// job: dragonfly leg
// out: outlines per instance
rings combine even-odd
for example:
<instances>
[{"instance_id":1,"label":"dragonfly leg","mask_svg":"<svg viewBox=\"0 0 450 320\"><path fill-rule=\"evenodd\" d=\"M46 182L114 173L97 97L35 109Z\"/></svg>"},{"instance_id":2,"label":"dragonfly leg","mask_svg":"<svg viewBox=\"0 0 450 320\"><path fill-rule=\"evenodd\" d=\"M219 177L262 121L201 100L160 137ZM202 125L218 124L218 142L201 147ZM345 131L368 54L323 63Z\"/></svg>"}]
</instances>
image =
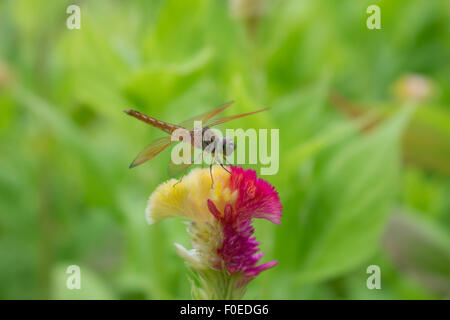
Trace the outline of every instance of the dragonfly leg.
<instances>
[{"instance_id":1,"label":"dragonfly leg","mask_svg":"<svg viewBox=\"0 0 450 320\"><path fill-rule=\"evenodd\" d=\"M231 172L221 163L220 162L220 166L231 175Z\"/></svg>"},{"instance_id":2,"label":"dragonfly leg","mask_svg":"<svg viewBox=\"0 0 450 320\"><path fill-rule=\"evenodd\" d=\"M199 154L199 155L194 161L194 162L189 163L185 164L185 169L184 167L183 173L181 177L173 186L174 187L179 183L181 182L184 177L186 173L188 168L189 168L191 164L195 164L197 161L195 160L198 160L202 155L203 154ZM203 163L202 161L202 165L203 167ZM202 160L203 162L203 157Z\"/></svg>"},{"instance_id":3,"label":"dragonfly leg","mask_svg":"<svg viewBox=\"0 0 450 320\"><path fill-rule=\"evenodd\" d=\"M187 170L190 165L191 164L187 164L186 166L185 164L185 168L181 177L173 186L174 187L179 183L181 182L185 175Z\"/></svg>"},{"instance_id":4,"label":"dragonfly leg","mask_svg":"<svg viewBox=\"0 0 450 320\"><path fill-rule=\"evenodd\" d=\"M221 167L231 175L231 172L222 164L224 164L228 166L227 162L226 164L226 158L224 154L223 156L223 163L222 162L220 163Z\"/></svg>"},{"instance_id":5,"label":"dragonfly leg","mask_svg":"<svg viewBox=\"0 0 450 320\"><path fill-rule=\"evenodd\" d=\"M174 187L181 182L184 176L184 173L183 176L175 183L174 183L172 187Z\"/></svg>"}]
</instances>

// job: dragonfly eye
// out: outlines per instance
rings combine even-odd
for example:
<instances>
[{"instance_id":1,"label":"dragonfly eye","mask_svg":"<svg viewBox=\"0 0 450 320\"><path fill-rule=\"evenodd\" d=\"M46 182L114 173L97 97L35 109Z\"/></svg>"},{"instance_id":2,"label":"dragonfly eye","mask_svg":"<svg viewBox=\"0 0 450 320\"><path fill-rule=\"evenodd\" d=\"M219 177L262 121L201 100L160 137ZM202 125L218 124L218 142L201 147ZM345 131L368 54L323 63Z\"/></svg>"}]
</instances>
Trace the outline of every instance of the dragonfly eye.
<instances>
[{"instance_id":1,"label":"dragonfly eye","mask_svg":"<svg viewBox=\"0 0 450 320\"><path fill-rule=\"evenodd\" d=\"M223 147L223 154L228 155L229 155L234 151L235 147L234 140L231 138L227 136L223 138L223 143L222 141Z\"/></svg>"}]
</instances>

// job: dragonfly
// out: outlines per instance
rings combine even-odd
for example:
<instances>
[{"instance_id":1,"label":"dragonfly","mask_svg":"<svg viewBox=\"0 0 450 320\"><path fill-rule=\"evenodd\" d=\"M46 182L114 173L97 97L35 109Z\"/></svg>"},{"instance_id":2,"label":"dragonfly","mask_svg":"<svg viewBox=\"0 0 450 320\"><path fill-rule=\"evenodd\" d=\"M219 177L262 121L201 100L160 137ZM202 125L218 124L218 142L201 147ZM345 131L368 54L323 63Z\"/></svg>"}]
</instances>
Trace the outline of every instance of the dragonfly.
<instances>
[{"instance_id":1,"label":"dragonfly","mask_svg":"<svg viewBox=\"0 0 450 320\"><path fill-rule=\"evenodd\" d=\"M137 156L130 165L130 169L142 164L155 157L168 147L179 142L185 142L181 136L178 140L173 141L171 137L175 130L180 129L184 129L189 131L190 138L188 142L192 149L197 148L210 153L217 152L222 154L224 158L232 153L236 147L234 141L231 137L226 136L220 141L213 136L210 142L206 144L202 136L212 127L225 123L229 121L247 116L268 110L269 108L262 109L251 112L236 115L220 117L215 117L220 113L232 105L235 102L231 101L209 111L188 119L176 125L168 122L162 121L138 111L132 109L124 110L126 114L131 116L152 126L163 131L169 135L155 140L145 147ZM183 174L178 182L181 181L190 165L196 161L192 161L181 165ZM195 144L194 136L197 130L201 130L202 138L200 144ZM173 175L180 170L172 168L180 168L180 166L174 165L172 161L169 165L169 174L171 170ZM201 121L202 128L194 127L195 121ZM210 165L210 173L213 186L212 167L214 160ZM220 161L222 168L229 172L224 166Z\"/></svg>"}]
</instances>

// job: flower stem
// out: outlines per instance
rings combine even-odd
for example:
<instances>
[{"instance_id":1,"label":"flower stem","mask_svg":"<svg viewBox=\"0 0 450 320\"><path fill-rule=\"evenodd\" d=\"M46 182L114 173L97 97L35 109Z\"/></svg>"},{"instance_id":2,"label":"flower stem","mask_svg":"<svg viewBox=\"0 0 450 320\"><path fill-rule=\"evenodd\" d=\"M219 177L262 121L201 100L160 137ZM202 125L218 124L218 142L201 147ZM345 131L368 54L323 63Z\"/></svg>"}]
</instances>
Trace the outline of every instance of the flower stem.
<instances>
[{"instance_id":1,"label":"flower stem","mask_svg":"<svg viewBox=\"0 0 450 320\"><path fill-rule=\"evenodd\" d=\"M221 271L221 290L216 290L216 291L218 295L218 299L223 300L234 300L242 298L242 295L238 294L242 291L236 288L237 275L235 274L230 274L226 271Z\"/></svg>"}]
</instances>

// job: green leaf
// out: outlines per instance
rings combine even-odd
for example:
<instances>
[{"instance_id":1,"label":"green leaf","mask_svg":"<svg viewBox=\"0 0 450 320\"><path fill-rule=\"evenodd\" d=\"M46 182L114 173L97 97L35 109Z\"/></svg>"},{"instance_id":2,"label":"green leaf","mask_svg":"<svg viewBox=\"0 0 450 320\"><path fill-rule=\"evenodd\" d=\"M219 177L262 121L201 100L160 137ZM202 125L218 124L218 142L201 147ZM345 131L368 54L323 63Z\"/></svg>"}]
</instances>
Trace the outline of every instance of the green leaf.
<instances>
[{"instance_id":1,"label":"green leaf","mask_svg":"<svg viewBox=\"0 0 450 320\"><path fill-rule=\"evenodd\" d=\"M206 47L185 61L180 63L155 63L141 69L130 77L126 85L125 90L128 97L135 103L141 107L152 106L150 107L163 106L190 88L210 61L213 56L213 52L210 48Z\"/></svg>"},{"instance_id":2,"label":"green leaf","mask_svg":"<svg viewBox=\"0 0 450 320\"><path fill-rule=\"evenodd\" d=\"M400 138L407 120L414 109L410 107L404 107L401 112L377 130L369 135L351 141L326 160L317 182L308 195L305 208L300 223L301 246L300 259L301 263L297 279L301 283L319 281L341 274L355 267L366 259L374 252L396 190L396 184L399 168Z\"/></svg>"},{"instance_id":3,"label":"green leaf","mask_svg":"<svg viewBox=\"0 0 450 320\"><path fill-rule=\"evenodd\" d=\"M389 222L383 241L384 247L390 258L399 269L411 275L433 292L449 295L450 291L450 238L445 229L438 225L417 215L399 213L392 216Z\"/></svg>"}]
</instances>

